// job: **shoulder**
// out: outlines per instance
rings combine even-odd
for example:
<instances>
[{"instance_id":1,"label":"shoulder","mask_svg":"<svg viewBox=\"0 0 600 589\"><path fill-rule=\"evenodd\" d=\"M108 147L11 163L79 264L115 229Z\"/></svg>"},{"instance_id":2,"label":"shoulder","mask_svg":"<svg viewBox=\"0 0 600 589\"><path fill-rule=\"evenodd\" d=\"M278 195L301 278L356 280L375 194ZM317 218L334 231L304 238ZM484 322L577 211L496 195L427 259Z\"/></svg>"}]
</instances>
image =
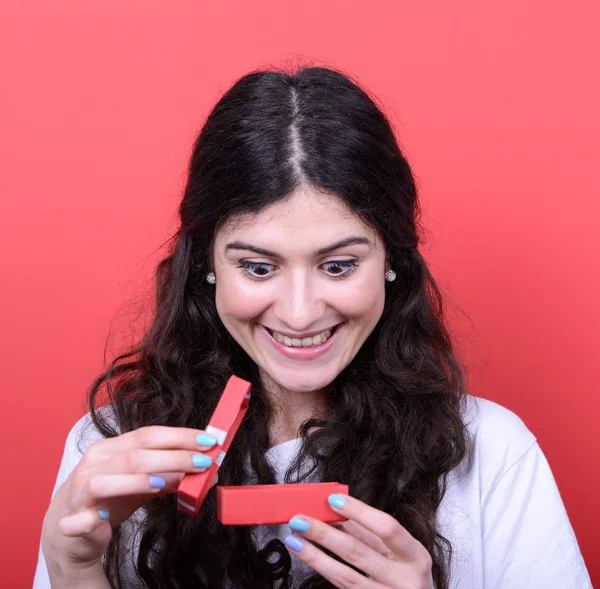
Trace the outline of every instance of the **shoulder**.
<instances>
[{"instance_id":1,"label":"shoulder","mask_svg":"<svg viewBox=\"0 0 600 589\"><path fill-rule=\"evenodd\" d=\"M521 417L511 410L493 401L472 395L467 395L463 419L471 434L478 439L479 443L487 447L492 442L497 443L501 441L511 444L531 443L536 439Z\"/></svg>"},{"instance_id":2,"label":"shoulder","mask_svg":"<svg viewBox=\"0 0 600 589\"><path fill-rule=\"evenodd\" d=\"M65 452L73 456L81 456L89 446L98 441L105 439L101 432L97 428L93 420L90 412L88 412L77 421L71 428L66 439ZM112 405L106 405L96 409L98 416L108 425L116 431L119 431L117 422Z\"/></svg>"},{"instance_id":3,"label":"shoulder","mask_svg":"<svg viewBox=\"0 0 600 589\"><path fill-rule=\"evenodd\" d=\"M71 428L66 438L64 449L52 494L52 497L68 477L82 457L85 451L95 442L105 439L100 431L96 427L90 413L87 413L76 422ZM118 432L115 416L112 407L109 405L97 409L96 411L102 420Z\"/></svg>"},{"instance_id":4,"label":"shoulder","mask_svg":"<svg viewBox=\"0 0 600 589\"><path fill-rule=\"evenodd\" d=\"M493 401L472 395L468 395L465 402L463 418L472 442L473 464L484 476L483 485L493 487L505 473L521 460L529 450L537 445L536 437L527 426L521 417L511 410Z\"/></svg>"}]
</instances>

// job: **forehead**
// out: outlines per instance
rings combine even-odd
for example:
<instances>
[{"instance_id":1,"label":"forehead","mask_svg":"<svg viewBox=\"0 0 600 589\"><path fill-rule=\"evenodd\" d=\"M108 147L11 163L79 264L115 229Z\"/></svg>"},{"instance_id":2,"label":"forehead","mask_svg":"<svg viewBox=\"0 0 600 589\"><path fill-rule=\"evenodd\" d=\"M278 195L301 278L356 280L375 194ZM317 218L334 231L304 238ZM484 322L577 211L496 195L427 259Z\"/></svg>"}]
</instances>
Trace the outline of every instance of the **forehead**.
<instances>
[{"instance_id":1,"label":"forehead","mask_svg":"<svg viewBox=\"0 0 600 589\"><path fill-rule=\"evenodd\" d=\"M352 235L363 235L371 239L376 245L380 241L375 231L358 217L339 197L307 188L302 188L283 200L273 204L257 213L239 215L232 218L221 228L216 237L217 249L222 249L224 243L236 239L247 241L265 246L270 244L279 248L305 245L312 250L315 246L325 245Z\"/></svg>"}]
</instances>

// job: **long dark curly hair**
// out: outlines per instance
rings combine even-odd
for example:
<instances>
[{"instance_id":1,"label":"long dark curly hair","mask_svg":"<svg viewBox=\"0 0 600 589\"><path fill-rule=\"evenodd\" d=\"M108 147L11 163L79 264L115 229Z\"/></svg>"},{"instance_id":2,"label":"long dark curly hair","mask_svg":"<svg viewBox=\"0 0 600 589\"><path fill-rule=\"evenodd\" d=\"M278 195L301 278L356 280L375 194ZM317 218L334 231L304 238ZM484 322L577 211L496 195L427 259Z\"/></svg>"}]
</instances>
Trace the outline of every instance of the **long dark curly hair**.
<instances>
[{"instance_id":1,"label":"long dark curly hair","mask_svg":"<svg viewBox=\"0 0 600 589\"><path fill-rule=\"evenodd\" d=\"M432 555L435 587L448 589L452 546L436 529L436 511L444 495L448 473L469 455L471 445L463 417L467 380L444 320L444 300L418 248L420 210L414 177L382 109L352 78L332 68L308 66L293 70L254 71L240 78L217 102L195 141L183 198L179 208L180 226L169 242L169 254L156 266L156 304L151 323L137 343L114 359L89 387L88 399L93 422L106 438L152 424L204 429L231 373L253 382L252 402L219 474L219 485L241 485L248 482L247 459L261 484L275 484L275 473L264 455L269 447L268 422L272 409L262 389L257 367L222 325L215 306L214 289L204 278L211 269L214 236L231 216L260 210L287 197L302 185L335 194L383 238L388 262L399 277L386 285L384 314L351 363L334 381L327 393L328 415L304 422L300 434L304 438L300 453L285 477L289 482L302 464L317 461L321 480L347 483L353 496L395 517ZM292 586L291 557L278 538L263 546L256 546L251 527L222 526L217 520L214 487L196 520L178 512L174 494L154 498L146 505L136 570L150 589L214 589L225 584L252 589ZM116 528L105 555L105 570L113 587L123 587L119 572L123 533ZM119 431L98 410L99 390L105 385ZM315 572L302 582L303 589L333 586Z\"/></svg>"}]
</instances>

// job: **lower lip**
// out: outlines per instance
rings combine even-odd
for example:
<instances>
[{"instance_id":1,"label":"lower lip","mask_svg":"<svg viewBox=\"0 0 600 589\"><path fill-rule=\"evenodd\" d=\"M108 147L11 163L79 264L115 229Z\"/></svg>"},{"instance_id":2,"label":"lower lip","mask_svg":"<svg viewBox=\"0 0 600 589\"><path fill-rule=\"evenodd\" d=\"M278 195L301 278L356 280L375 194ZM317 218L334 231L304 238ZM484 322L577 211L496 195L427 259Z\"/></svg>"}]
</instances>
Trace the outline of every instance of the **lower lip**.
<instances>
[{"instance_id":1,"label":"lower lip","mask_svg":"<svg viewBox=\"0 0 600 589\"><path fill-rule=\"evenodd\" d=\"M284 355L290 358L296 359L309 360L316 358L326 353L334 344L338 337L338 335L343 328L343 324L339 324L333 333L326 342L316 346L306 347L295 347L287 346L277 341L273 337L264 326L260 326L267 338L276 349Z\"/></svg>"}]
</instances>

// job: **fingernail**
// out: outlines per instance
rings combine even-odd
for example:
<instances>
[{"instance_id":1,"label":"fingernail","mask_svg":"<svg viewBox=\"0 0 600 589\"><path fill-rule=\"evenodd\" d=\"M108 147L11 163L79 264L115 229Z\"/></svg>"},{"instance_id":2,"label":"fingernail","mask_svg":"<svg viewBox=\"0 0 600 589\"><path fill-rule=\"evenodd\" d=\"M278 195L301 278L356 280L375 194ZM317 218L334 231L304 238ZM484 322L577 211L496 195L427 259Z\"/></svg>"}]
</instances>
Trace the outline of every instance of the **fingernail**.
<instances>
[{"instance_id":1,"label":"fingernail","mask_svg":"<svg viewBox=\"0 0 600 589\"><path fill-rule=\"evenodd\" d=\"M108 511L99 509L98 512L99 515L102 520L106 520L109 519L110 515Z\"/></svg>"},{"instance_id":2,"label":"fingernail","mask_svg":"<svg viewBox=\"0 0 600 589\"><path fill-rule=\"evenodd\" d=\"M298 552L302 550L304 546L304 542L297 537L293 535L290 535L285 538L285 544L293 550Z\"/></svg>"},{"instance_id":3,"label":"fingernail","mask_svg":"<svg viewBox=\"0 0 600 589\"><path fill-rule=\"evenodd\" d=\"M197 437L197 444L201 446L211 447L215 445L217 441L216 437L210 434L203 433L205 434L199 434Z\"/></svg>"},{"instance_id":4,"label":"fingernail","mask_svg":"<svg viewBox=\"0 0 600 589\"><path fill-rule=\"evenodd\" d=\"M298 532L306 532L309 528L309 523L302 519L298 517L292 517L288 524L291 529Z\"/></svg>"},{"instance_id":5,"label":"fingernail","mask_svg":"<svg viewBox=\"0 0 600 589\"><path fill-rule=\"evenodd\" d=\"M163 488L166 486L166 482L164 478L155 475L151 475L149 478L150 484L152 487L157 488Z\"/></svg>"},{"instance_id":6,"label":"fingernail","mask_svg":"<svg viewBox=\"0 0 600 589\"><path fill-rule=\"evenodd\" d=\"M212 463L212 459L208 456L201 454L197 454L193 456L193 465L197 468L208 468Z\"/></svg>"},{"instance_id":7,"label":"fingernail","mask_svg":"<svg viewBox=\"0 0 600 589\"><path fill-rule=\"evenodd\" d=\"M346 503L346 499L342 496L337 494L333 494L328 497L328 501L330 505L336 508L340 509L344 507Z\"/></svg>"}]
</instances>

